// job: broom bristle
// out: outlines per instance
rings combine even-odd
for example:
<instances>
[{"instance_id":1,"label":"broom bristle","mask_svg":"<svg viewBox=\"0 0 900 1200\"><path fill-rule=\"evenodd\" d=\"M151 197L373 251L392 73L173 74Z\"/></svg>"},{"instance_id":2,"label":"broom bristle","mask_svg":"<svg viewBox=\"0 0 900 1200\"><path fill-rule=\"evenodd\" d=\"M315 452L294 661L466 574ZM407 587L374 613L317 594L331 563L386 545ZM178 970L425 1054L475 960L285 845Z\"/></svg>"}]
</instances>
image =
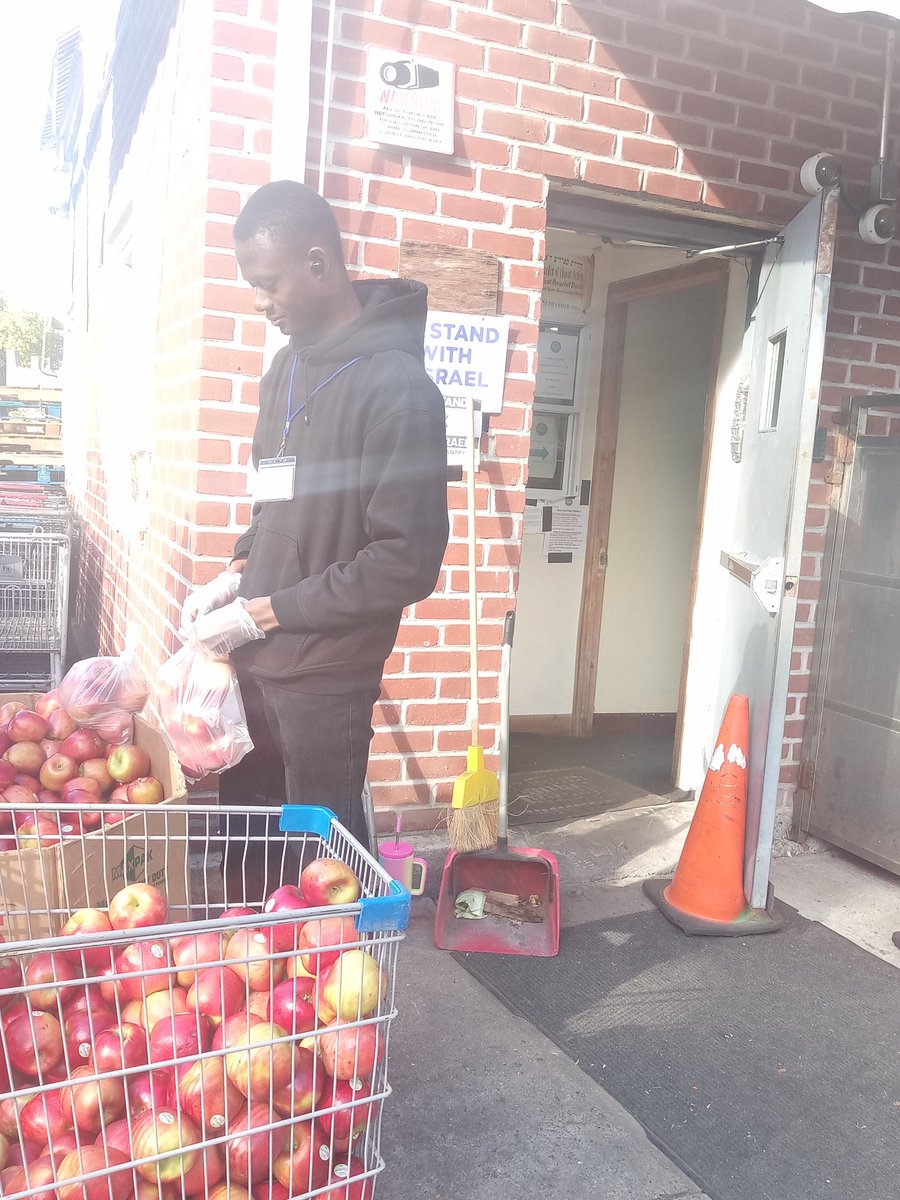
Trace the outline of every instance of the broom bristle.
<instances>
[{"instance_id":1,"label":"broom bristle","mask_svg":"<svg viewBox=\"0 0 900 1200\"><path fill-rule=\"evenodd\" d=\"M493 801L462 808L451 808L449 812L448 829L451 846L459 853L469 853L495 847L498 839L499 805L497 801Z\"/></svg>"}]
</instances>

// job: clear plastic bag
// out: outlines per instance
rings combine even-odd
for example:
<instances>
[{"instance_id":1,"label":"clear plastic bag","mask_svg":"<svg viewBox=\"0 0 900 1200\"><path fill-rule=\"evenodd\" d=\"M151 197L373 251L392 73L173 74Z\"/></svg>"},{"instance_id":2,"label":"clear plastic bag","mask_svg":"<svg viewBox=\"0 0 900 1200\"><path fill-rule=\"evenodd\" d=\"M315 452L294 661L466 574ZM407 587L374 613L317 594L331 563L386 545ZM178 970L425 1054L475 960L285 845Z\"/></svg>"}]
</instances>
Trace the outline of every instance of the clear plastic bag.
<instances>
[{"instance_id":1,"label":"clear plastic bag","mask_svg":"<svg viewBox=\"0 0 900 1200\"><path fill-rule=\"evenodd\" d=\"M152 689L149 681L137 660L140 631L138 625L130 625L126 633L125 646L119 656L101 656L82 660L72 665L58 688L60 704L80 725L94 729L106 740L114 744L123 744L131 740L133 733L132 715L141 713Z\"/></svg>"},{"instance_id":2,"label":"clear plastic bag","mask_svg":"<svg viewBox=\"0 0 900 1200\"><path fill-rule=\"evenodd\" d=\"M186 774L195 780L207 774L216 774L236 765L253 748L237 680L229 661L194 642L186 645L163 664L156 677L156 701L162 725Z\"/></svg>"}]
</instances>

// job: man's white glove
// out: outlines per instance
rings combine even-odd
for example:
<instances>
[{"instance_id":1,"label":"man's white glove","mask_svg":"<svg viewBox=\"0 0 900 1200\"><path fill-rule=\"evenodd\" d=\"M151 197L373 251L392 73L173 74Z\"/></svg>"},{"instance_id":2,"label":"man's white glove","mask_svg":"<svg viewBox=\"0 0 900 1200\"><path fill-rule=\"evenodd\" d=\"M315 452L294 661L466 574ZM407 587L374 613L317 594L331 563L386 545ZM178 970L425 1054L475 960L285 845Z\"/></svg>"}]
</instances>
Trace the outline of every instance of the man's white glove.
<instances>
[{"instance_id":1,"label":"man's white glove","mask_svg":"<svg viewBox=\"0 0 900 1200\"><path fill-rule=\"evenodd\" d=\"M208 582L189 594L184 603L181 615L181 631L184 638L189 628L200 617L233 601L237 595L241 580L241 573L224 571Z\"/></svg>"},{"instance_id":2,"label":"man's white glove","mask_svg":"<svg viewBox=\"0 0 900 1200\"><path fill-rule=\"evenodd\" d=\"M189 629L189 639L200 643L215 653L226 654L251 641L265 638L265 632L261 630L246 608L246 600L239 598L199 617Z\"/></svg>"}]
</instances>

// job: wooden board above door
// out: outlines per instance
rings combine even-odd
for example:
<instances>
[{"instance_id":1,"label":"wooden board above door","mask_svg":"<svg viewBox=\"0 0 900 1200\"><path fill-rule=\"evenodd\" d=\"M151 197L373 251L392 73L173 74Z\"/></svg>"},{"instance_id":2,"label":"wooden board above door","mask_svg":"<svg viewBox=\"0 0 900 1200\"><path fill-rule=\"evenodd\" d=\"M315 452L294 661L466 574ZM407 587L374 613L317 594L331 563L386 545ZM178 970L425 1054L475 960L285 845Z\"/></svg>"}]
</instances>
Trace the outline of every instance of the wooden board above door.
<instances>
[{"instance_id":1,"label":"wooden board above door","mask_svg":"<svg viewBox=\"0 0 900 1200\"><path fill-rule=\"evenodd\" d=\"M499 288L499 263L497 258L487 252L439 244L416 242L402 242L399 253L399 275L403 278L417 280L426 284L429 290L429 308L436 311L491 315L496 314Z\"/></svg>"}]
</instances>

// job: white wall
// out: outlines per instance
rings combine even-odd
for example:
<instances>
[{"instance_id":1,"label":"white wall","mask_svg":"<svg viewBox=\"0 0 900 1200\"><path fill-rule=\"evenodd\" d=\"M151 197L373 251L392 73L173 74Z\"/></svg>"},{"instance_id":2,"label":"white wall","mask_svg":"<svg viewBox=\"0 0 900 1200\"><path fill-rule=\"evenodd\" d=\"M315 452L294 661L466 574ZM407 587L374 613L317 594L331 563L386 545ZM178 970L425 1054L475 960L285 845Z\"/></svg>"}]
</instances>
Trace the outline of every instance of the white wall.
<instances>
[{"instance_id":1,"label":"white wall","mask_svg":"<svg viewBox=\"0 0 900 1200\"><path fill-rule=\"evenodd\" d=\"M571 564L548 564L543 549L543 534L527 533L524 537L517 603L516 637L511 670L511 711L513 715L560 714L571 712L576 647L584 558L577 556ZM683 252L602 245L589 239L550 230L547 236L547 255L595 256L593 298L584 319L577 384L576 404L581 410L577 479L590 479L593 458L606 295L609 284L615 280L683 264ZM576 323L571 315L560 313L544 302L541 315L548 320L556 318L568 324Z\"/></svg>"},{"instance_id":2,"label":"white wall","mask_svg":"<svg viewBox=\"0 0 900 1200\"><path fill-rule=\"evenodd\" d=\"M628 308L605 589L604 594L595 707L597 713L676 712L690 599L706 398L710 375L710 359L715 299L710 288L634 301Z\"/></svg>"}]
</instances>

